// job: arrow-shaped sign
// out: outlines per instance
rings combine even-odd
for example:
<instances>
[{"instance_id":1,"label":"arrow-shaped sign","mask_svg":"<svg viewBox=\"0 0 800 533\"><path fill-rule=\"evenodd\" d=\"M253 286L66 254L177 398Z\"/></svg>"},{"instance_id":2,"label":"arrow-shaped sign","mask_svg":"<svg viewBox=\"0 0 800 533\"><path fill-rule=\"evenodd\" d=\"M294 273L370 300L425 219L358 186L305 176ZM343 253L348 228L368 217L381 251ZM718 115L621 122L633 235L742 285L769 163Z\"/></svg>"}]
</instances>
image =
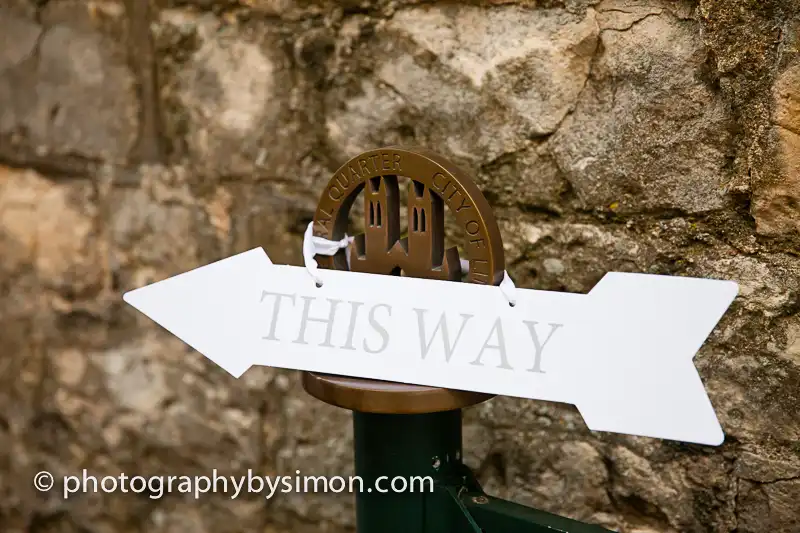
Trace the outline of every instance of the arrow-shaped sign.
<instances>
[{"instance_id":1,"label":"arrow-shaped sign","mask_svg":"<svg viewBox=\"0 0 800 533\"><path fill-rule=\"evenodd\" d=\"M258 248L124 294L124 300L238 378L253 364L576 404L590 429L716 445L723 441L723 432L691 360L737 294L737 284L729 281L610 272L587 295L518 289L513 308L497 287L474 284L328 270L318 272L324 283L318 288L306 268L272 264L263 249Z\"/></svg>"}]
</instances>

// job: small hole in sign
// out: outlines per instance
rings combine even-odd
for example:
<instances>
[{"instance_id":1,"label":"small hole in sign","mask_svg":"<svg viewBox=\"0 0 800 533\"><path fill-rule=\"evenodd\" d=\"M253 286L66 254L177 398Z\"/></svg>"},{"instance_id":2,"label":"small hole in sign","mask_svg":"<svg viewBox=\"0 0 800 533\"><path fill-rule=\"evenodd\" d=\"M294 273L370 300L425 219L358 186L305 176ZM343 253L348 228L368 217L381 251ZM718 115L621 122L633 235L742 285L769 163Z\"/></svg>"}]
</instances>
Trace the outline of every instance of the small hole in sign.
<instances>
[{"instance_id":1,"label":"small hole in sign","mask_svg":"<svg viewBox=\"0 0 800 533\"><path fill-rule=\"evenodd\" d=\"M316 281L315 284L315 285L317 288L321 288L323 285L324 284L320 281Z\"/></svg>"},{"instance_id":2,"label":"small hole in sign","mask_svg":"<svg viewBox=\"0 0 800 533\"><path fill-rule=\"evenodd\" d=\"M516 303L514 302L509 302L509 306L511 307L515 307L516 305Z\"/></svg>"}]
</instances>

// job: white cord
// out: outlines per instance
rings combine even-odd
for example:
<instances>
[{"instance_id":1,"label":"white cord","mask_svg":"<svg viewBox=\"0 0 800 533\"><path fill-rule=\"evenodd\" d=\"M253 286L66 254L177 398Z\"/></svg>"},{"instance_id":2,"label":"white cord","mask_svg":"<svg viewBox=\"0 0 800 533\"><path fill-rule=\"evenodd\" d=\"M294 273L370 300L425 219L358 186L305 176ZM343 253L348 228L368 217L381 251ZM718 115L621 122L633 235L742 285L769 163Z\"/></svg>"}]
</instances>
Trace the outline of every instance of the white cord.
<instances>
[{"instance_id":1,"label":"white cord","mask_svg":"<svg viewBox=\"0 0 800 533\"><path fill-rule=\"evenodd\" d=\"M305 232L303 243L303 255L305 268L313 279L318 287L322 287L322 281L318 274L318 264L314 257L317 255L334 256L339 250L346 248L353 242L354 238L346 235L340 241L333 241L313 235L313 222L310 222ZM506 271L504 271L504 276L502 281L499 286L502 292L512 307L516 305L516 289L515 285ZM469 273L469 261L461 259L461 268L464 273ZM348 256L348 266L349 264L349 254Z\"/></svg>"},{"instance_id":2,"label":"white cord","mask_svg":"<svg viewBox=\"0 0 800 533\"><path fill-rule=\"evenodd\" d=\"M516 305L516 287L513 281L509 276L507 271L504 271L504 276L499 286L502 292L512 307ZM462 273L468 274L469 270L469 261L464 259L460 259Z\"/></svg>"},{"instance_id":3,"label":"white cord","mask_svg":"<svg viewBox=\"0 0 800 533\"><path fill-rule=\"evenodd\" d=\"M504 276L499 286L504 295L508 301L510 306L513 307L517 304L516 294L516 287L513 281L510 277L507 271L504 271Z\"/></svg>"},{"instance_id":4,"label":"white cord","mask_svg":"<svg viewBox=\"0 0 800 533\"><path fill-rule=\"evenodd\" d=\"M313 279L318 287L322 287L322 281L318 274L318 264L314 257L318 255L333 256L341 249L345 248L353 242L354 238L346 235L340 241L333 241L313 235L313 221L309 223L304 235L303 246L303 255L305 268Z\"/></svg>"}]
</instances>

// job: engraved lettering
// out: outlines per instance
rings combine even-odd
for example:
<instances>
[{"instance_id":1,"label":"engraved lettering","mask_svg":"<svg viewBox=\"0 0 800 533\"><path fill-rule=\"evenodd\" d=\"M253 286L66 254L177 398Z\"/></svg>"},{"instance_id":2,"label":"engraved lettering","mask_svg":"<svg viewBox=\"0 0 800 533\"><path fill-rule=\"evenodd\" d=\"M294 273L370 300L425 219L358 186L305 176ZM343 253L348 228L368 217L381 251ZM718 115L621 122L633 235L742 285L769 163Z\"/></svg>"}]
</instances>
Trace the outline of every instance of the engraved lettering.
<instances>
[{"instance_id":1,"label":"engraved lettering","mask_svg":"<svg viewBox=\"0 0 800 533\"><path fill-rule=\"evenodd\" d=\"M390 162L391 164L390 158L388 153L381 153L382 162L383 164L382 166L382 170L386 171L390 171L391 169Z\"/></svg>"},{"instance_id":2,"label":"engraved lettering","mask_svg":"<svg viewBox=\"0 0 800 533\"><path fill-rule=\"evenodd\" d=\"M485 273L479 272L477 266L479 263L484 265L488 265L488 261L476 259L472 261L473 264L471 265L470 272L474 272L475 274L482 275L488 275L488 273Z\"/></svg>"},{"instance_id":3,"label":"engraved lettering","mask_svg":"<svg viewBox=\"0 0 800 533\"><path fill-rule=\"evenodd\" d=\"M350 319L347 330L347 335L345 344L342 347L342 349L350 350L354 350L356 349L353 344L355 330L358 313L360 307L364 305L363 302L351 301Z\"/></svg>"},{"instance_id":4,"label":"engraved lettering","mask_svg":"<svg viewBox=\"0 0 800 533\"><path fill-rule=\"evenodd\" d=\"M323 232L327 229L328 224L331 220L331 215L319 206L319 212L326 218L319 218L316 222L319 226L321 228L320 231Z\"/></svg>"},{"instance_id":5,"label":"engraved lettering","mask_svg":"<svg viewBox=\"0 0 800 533\"><path fill-rule=\"evenodd\" d=\"M348 167L350 171L351 175L351 179L352 177L355 183L355 181L360 181L362 178L358 171L354 169L352 165L349 165Z\"/></svg>"},{"instance_id":6,"label":"engraved lettering","mask_svg":"<svg viewBox=\"0 0 800 533\"><path fill-rule=\"evenodd\" d=\"M315 233L320 234L324 234L328 230L327 226L331 219L327 218L323 218L325 219L320 219L316 221Z\"/></svg>"},{"instance_id":7,"label":"engraved lettering","mask_svg":"<svg viewBox=\"0 0 800 533\"><path fill-rule=\"evenodd\" d=\"M401 171L401 158L400 154L393 154L393 170L397 171Z\"/></svg>"},{"instance_id":8,"label":"engraved lettering","mask_svg":"<svg viewBox=\"0 0 800 533\"><path fill-rule=\"evenodd\" d=\"M415 308L414 310L417 314L420 340L420 348L422 359L425 359L431 348L434 339L440 330L446 362L450 361L453 351L458 343L467 323L474 315L461 313L462 322L458 332L452 344L450 342L449 332L445 314L442 314L436 327L431 335L430 339L426 338L425 317L426 309L419 309Z\"/></svg>"},{"instance_id":9,"label":"engraved lettering","mask_svg":"<svg viewBox=\"0 0 800 533\"><path fill-rule=\"evenodd\" d=\"M333 186L329 188L328 195L333 201L337 201L341 199L343 195L342 191L337 187ZM336 195L334 195L334 190L336 193Z\"/></svg>"},{"instance_id":10,"label":"engraved lettering","mask_svg":"<svg viewBox=\"0 0 800 533\"><path fill-rule=\"evenodd\" d=\"M479 233L480 229L480 225L476 221L472 220L465 225L465 229L468 235L473 236L477 235ZM472 229L470 228L474 228L474 230Z\"/></svg>"},{"instance_id":11,"label":"engraved lettering","mask_svg":"<svg viewBox=\"0 0 800 533\"><path fill-rule=\"evenodd\" d=\"M366 338L363 342L363 347L365 351L374 354L382 352L387 348L389 341L389 334L385 327L378 322L375 316L376 310L380 308L386 308L388 316L391 316L391 306L384 304L377 304L371 308L368 317L369 323L382 338L382 343L379 348L373 350L368 346Z\"/></svg>"},{"instance_id":12,"label":"engraved lettering","mask_svg":"<svg viewBox=\"0 0 800 533\"><path fill-rule=\"evenodd\" d=\"M486 349L490 349L497 350L500 358L500 364L498 368L513 370L513 369L509 364L507 359L505 342L501 319L497 318L494 325L490 331L488 336L479 353L477 358L470 364L478 366L483 366L480 361ZM497 339L497 344L489 344L490 341L496 333Z\"/></svg>"},{"instance_id":13,"label":"engraved lettering","mask_svg":"<svg viewBox=\"0 0 800 533\"><path fill-rule=\"evenodd\" d=\"M470 280L475 283L484 284L489 284L489 274L484 273L480 272L473 272L472 269L469 273Z\"/></svg>"},{"instance_id":14,"label":"engraved lettering","mask_svg":"<svg viewBox=\"0 0 800 533\"><path fill-rule=\"evenodd\" d=\"M468 204L467 202L467 198L462 196L461 201L459 207L454 210L458 213L463 209L467 209L472 208L472 205Z\"/></svg>"},{"instance_id":15,"label":"engraved lettering","mask_svg":"<svg viewBox=\"0 0 800 533\"><path fill-rule=\"evenodd\" d=\"M545 347L557 329L561 328L564 324L556 324L552 323L548 324L551 328L544 342L541 343L537 334L535 327L538 323L534 321L522 321L527 327L535 347L534 364L528 371L530 372L545 373L541 368L542 353Z\"/></svg>"},{"instance_id":16,"label":"engraved lettering","mask_svg":"<svg viewBox=\"0 0 800 533\"><path fill-rule=\"evenodd\" d=\"M373 166L375 174L379 171L378 164L375 160L379 159L379 155L373 155L369 156Z\"/></svg>"},{"instance_id":17,"label":"engraved lettering","mask_svg":"<svg viewBox=\"0 0 800 533\"><path fill-rule=\"evenodd\" d=\"M364 176L366 176L370 174L370 172L367 166L367 160L365 159L359 159L359 165L362 171Z\"/></svg>"},{"instance_id":18,"label":"engraved lettering","mask_svg":"<svg viewBox=\"0 0 800 533\"><path fill-rule=\"evenodd\" d=\"M472 244L475 245L476 248L481 248L485 246L484 243L484 239L476 239L468 241Z\"/></svg>"},{"instance_id":19,"label":"engraved lettering","mask_svg":"<svg viewBox=\"0 0 800 533\"><path fill-rule=\"evenodd\" d=\"M275 293L266 291L262 291L260 302L261 304L267 296L275 296L275 299L272 312L272 317L269 332L267 336L261 338L265 340L280 340L275 337L275 332L280 309L281 299L285 297L290 299L294 306L296 294L291 294Z\"/></svg>"},{"instance_id":20,"label":"engraved lettering","mask_svg":"<svg viewBox=\"0 0 800 533\"><path fill-rule=\"evenodd\" d=\"M443 174L439 173L436 173L432 178L432 183L435 189L439 190L439 191L443 192L446 187L449 183L449 181L445 181L444 185L443 186L436 182L438 177L441 180L446 180L446 178Z\"/></svg>"},{"instance_id":21,"label":"engraved lettering","mask_svg":"<svg viewBox=\"0 0 800 533\"><path fill-rule=\"evenodd\" d=\"M330 305L330 309L327 318L316 318L310 316L310 309L311 303L315 298L307 296L302 296L304 303L300 328L297 339L292 342L296 344L308 344L305 337L307 326L309 322L316 322L326 324L326 328L325 341L319 346L326 347L334 347L331 343L335 314L337 307L341 300L329 299Z\"/></svg>"},{"instance_id":22,"label":"engraved lettering","mask_svg":"<svg viewBox=\"0 0 800 533\"><path fill-rule=\"evenodd\" d=\"M337 181L339 185L342 189L347 189L350 184L350 180L348 176L343 172L340 172L337 176Z\"/></svg>"}]
</instances>

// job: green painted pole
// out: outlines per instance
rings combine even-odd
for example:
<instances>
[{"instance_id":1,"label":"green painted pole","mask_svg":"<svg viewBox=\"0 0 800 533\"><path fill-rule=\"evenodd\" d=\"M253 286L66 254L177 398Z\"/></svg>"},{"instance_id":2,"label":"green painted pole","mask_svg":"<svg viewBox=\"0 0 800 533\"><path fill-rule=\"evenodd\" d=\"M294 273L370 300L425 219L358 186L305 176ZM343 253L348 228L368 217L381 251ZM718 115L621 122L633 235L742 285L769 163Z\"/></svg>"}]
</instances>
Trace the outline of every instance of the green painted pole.
<instances>
[{"instance_id":1,"label":"green painted pole","mask_svg":"<svg viewBox=\"0 0 800 533\"><path fill-rule=\"evenodd\" d=\"M579 522L486 495L462 461L462 416L461 409L423 414L379 414L354 411L355 473L362 478L362 490L356 493L356 533L611 533L602 527Z\"/></svg>"},{"instance_id":2,"label":"green painted pole","mask_svg":"<svg viewBox=\"0 0 800 533\"><path fill-rule=\"evenodd\" d=\"M460 466L462 449L461 410L424 414L379 414L354 411L355 472L363 481L363 491L356 495L356 520L358 533L448 533L456 530L459 516L454 513L455 509L445 493L439 490L432 493L432 483L442 480ZM392 482L397 489L406 489L401 492L391 490Z\"/></svg>"}]
</instances>

